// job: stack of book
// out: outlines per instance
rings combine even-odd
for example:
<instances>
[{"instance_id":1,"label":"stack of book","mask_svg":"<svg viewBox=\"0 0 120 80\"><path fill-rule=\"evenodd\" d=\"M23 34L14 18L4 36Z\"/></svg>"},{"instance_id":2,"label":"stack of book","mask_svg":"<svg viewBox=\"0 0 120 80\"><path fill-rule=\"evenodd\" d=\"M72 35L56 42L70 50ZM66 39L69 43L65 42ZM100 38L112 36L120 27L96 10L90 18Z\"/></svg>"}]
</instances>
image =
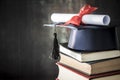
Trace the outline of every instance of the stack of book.
<instances>
[{"instance_id":1,"label":"stack of book","mask_svg":"<svg viewBox=\"0 0 120 80\"><path fill-rule=\"evenodd\" d=\"M56 79L57 80L120 80L120 50L108 50L104 51L90 52L84 52L73 50L67 47L68 44L67 43L63 43L61 44L60 45L60 60L56 63L58 67L59 71L58 75Z\"/></svg>"}]
</instances>

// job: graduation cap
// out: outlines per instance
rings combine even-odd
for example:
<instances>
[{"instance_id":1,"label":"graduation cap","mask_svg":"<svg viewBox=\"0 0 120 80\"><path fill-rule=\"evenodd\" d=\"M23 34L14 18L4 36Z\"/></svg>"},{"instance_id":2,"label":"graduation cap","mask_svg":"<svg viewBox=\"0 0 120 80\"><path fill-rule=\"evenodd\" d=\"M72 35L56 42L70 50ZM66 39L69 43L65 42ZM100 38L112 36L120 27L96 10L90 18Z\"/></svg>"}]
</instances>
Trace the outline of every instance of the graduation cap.
<instances>
[{"instance_id":1,"label":"graduation cap","mask_svg":"<svg viewBox=\"0 0 120 80\"><path fill-rule=\"evenodd\" d=\"M69 20L64 23L60 24L62 23L52 24L46 25L46 24L43 26L52 26L56 28L57 27L70 28L71 30L71 31L68 43L68 47L75 50L86 51L99 51L108 50L117 49L116 34L115 28L118 26L112 26L108 25L110 22L110 17L107 15L94 15L94 18L93 15L89 14L90 13L96 10L98 8L94 7L89 6L91 5L86 5L82 7L77 15L75 15ZM53 50L52 54L52 58L56 60L59 60L60 59L59 52L59 44L57 38L57 34L55 30L54 35ZM59 17L61 18L60 15Z\"/></svg>"}]
</instances>

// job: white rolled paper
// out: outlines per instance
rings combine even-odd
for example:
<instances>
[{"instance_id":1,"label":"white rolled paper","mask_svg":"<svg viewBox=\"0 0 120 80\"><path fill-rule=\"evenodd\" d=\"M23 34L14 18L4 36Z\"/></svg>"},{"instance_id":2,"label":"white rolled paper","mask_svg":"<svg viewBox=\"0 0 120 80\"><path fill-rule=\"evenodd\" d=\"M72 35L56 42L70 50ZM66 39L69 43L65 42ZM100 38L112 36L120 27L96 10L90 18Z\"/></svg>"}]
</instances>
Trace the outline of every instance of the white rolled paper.
<instances>
[{"instance_id":1,"label":"white rolled paper","mask_svg":"<svg viewBox=\"0 0 120 80\"><path fill-rule=\"evenodd\" d=\"M65 13L67 14L63 13L53 13L51 16L51 20L54 22L66 22L72 18L74 16L78 14L69 14Z\"/></svg>"},{"instance_id":2,"label":"white rolled paper","mask_svg":"<svg viewBox=\"0 0 120 80\"><path fill-rule=\"evenodd\" d=\"M107 15L91 14L85 14L87 15L83 15L82 20L83 23L86 24L100 25L109 25L110 21L110 17ZM74 16L78 14L74 14L60 13L53 13L51 16L51 20L54 22L66 22L72 18Z\"/></svg>"},{"instance_id":3,"label":"white rolled paper","mask_svg":"<svg viewBox=\"0 0 120 80\"><path fill-rule=\"evenodd\" d=\"M110 21L110 17L108 15L104 15L92 14L87 14L82 17L82 22L86 24L90 24L99 25L109 25Z\"/></svg>"}]
</instances>

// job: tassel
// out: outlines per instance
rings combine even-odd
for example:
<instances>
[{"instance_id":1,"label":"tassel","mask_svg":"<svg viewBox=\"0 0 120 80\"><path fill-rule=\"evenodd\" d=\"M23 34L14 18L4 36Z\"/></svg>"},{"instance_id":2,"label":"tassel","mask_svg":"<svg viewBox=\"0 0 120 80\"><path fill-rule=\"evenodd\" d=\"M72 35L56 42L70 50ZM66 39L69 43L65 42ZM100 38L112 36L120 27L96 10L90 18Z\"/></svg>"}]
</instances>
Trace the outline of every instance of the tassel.
<instances>
[{"instance_id":1,"label":"tassel","mask_svg":"<svg viewBox=\"0 0 120 80\"><path fill-rule=\"evenodd\" d=\"M57 60L61 59L60 58L59 51L59 46L57 38L56 28L56 24L55 26L54 39L53 43L53 47L52 56L51 54L52 59Z\"/></svg>"},{"instance_id":2,"label":"tassel","mask_svg":"<svg viewBox=\"0 0 120 80\"><path fill-rule=\"evenodd\" d=\"M54 40L53 47L52 58L56 60L59 60L60 57L59 52L59 46L57 38L57 34L55 32L54 34Z\"/></svg>"}]
</instances>

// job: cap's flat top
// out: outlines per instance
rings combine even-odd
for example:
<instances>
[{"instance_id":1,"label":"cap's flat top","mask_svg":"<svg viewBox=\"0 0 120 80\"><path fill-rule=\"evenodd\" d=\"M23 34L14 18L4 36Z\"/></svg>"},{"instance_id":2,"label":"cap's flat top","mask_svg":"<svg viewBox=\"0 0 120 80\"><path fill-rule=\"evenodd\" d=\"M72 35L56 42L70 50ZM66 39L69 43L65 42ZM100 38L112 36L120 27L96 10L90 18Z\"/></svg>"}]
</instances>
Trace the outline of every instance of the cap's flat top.
<instances>
[{"instance_id":1,"label":"cap's flat top","mask_svg":"<svg viewBox=\"0 0 120 80\"><path fill-rule=\"evenodd\" d=\"M59 24L45 24L42 26L52 27L56 27L54 26L59 27L66 28L75 29L79 29L77 30L82 29L105 29L119 27L117 25L111 26L110 25L108 26L94 25L84 25L76 26L71 24L67 25Z\"/></svg>"}]
</instances>

